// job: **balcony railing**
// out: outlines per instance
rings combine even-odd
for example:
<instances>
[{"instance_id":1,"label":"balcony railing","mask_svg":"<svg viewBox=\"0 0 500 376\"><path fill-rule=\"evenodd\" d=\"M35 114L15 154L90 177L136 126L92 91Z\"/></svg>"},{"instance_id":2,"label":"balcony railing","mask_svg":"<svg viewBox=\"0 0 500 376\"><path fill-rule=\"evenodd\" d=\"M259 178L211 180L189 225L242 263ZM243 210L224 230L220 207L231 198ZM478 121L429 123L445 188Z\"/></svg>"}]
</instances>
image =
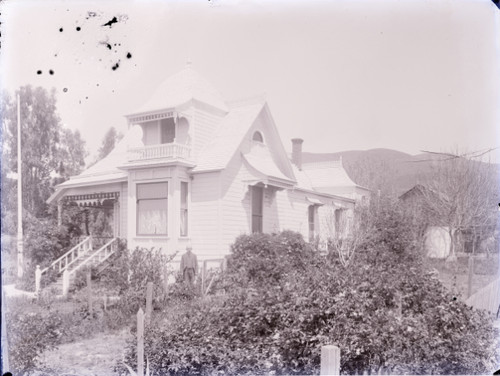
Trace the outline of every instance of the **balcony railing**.
<instances>
[{"instance_id":1,"label":"balcony railing","mask_svg":"<svg viewBox=\"0 0 500 376\"><path fill-rule=\"evenodd\" d=\"M165 144L149 145L141 147L131 148L127 151L128 155L128 161L139 161L144 160L164 158L175 159L182 159L189 160L191 150L190 146L181 144L173 143L169 143Z\"/></svg>"}]
</instances>

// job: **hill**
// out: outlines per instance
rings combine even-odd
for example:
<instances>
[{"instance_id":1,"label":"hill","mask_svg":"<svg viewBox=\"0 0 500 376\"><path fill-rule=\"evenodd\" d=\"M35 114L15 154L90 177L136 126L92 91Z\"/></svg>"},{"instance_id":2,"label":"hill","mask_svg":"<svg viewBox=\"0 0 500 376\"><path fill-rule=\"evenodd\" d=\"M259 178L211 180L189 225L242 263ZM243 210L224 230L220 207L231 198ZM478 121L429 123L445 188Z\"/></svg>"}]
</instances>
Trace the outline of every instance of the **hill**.
<instances>
[{"instance_id":1,"label":"hill","mask_svg":"<svg viewBox=\"0 0 500 376\"><path fill-rule=\"evenodd\" d=\"M354 150L332 153L317 153L303 152L302 159L304 163L333 160L337 160L342 157L343 165L351 179L358 184L366 187L375 191L379 189L384 191L388 191L394 194L399 195L410 189L416 184L427 180L432 174L432 165L434 160L442 158L440 155L424 153L416 155L412 155L392 149L372 149L368 150ZM500 171L497 165L496 171Z\"/></svg>"}]
</instances>

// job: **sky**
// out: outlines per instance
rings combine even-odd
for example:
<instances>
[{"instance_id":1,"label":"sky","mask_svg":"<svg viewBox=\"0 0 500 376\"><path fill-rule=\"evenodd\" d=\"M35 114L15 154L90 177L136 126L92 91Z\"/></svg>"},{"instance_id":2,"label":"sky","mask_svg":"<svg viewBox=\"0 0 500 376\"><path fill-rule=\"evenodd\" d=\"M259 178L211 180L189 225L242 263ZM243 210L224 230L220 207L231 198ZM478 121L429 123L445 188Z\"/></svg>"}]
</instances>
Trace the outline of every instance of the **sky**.
<instances>
[{"instance_id":1,"label":"sky","mask_svg":"<svg viewBox=\"0 0 500 376\"><path fill-rule=\"evenodd\" d=\"M490 0L417 0L247 1L210 0L198 1L76 1L56 1L8 0L1 3L2 47L0 58L1 88L13 94L19 86L29 84L55 90L59 115L65 127L80 130L90 152L95 153L106 131L113 126L124 133L128 126L125 117L147 101L160 83L183 68L189 58L194 69L214 86L228 101L265 94L285 148L291 150L290 138L304 138L303 151L323 153L378 148L390 148L413 154L423 151L476 151L500 146L500 18L498 9ZM488 154L493 161L500 162L500 149Z\"/></svg>"}]
</instances>

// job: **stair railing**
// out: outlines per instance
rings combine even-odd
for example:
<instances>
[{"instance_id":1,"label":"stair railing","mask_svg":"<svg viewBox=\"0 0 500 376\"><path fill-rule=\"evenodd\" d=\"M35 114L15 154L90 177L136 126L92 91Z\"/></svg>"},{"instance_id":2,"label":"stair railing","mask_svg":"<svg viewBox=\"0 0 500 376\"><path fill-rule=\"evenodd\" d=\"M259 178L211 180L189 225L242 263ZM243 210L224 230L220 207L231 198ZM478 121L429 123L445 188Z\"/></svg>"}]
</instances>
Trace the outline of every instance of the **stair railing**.
<instances>
[{"instance_id":1,"label":"stair railing","mask_svg":"<svg viewBox=\"0 0 500 376\"><path fill-rule=\"evenodd\" d=\"M113 238L108 242L88 257L82 262L72 269L70 271L68 268L68 276L70 276L86 265L92 262L102 263L112 255L116 251L117 247L117 238Z\"/></svg>"},{"instance_id":2,"label":"stair railing","mask_svg":"<svg viewBox=\"0 0 500 376\"><path fill-rule=\"evenodd\" d=\"M78 259L82 257L92 250L92 241L91 237L86 237L85 239L72 248L70 250L50 264L49 266L42 270L40 274L44 273L51 269L55 269L58 273L62 273L66 269Z\"/></svg>"}]
</instances>

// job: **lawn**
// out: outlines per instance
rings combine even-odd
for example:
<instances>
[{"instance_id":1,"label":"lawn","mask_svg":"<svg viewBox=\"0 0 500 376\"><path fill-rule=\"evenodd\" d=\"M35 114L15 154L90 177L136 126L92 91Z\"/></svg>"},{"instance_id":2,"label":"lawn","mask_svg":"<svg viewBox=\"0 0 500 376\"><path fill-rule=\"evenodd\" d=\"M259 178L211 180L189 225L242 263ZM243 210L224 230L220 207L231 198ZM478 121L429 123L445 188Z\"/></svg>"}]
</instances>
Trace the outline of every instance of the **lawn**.
<instances>
[{"instance_id":1,"label":"lawn","mask_svg":"<svg viewBox=\"0 0 500 376\"><path fill-rule=\"evenodd\" d=\"M43 372L38 372L38 376L46 375L83 376L98 376L113 375L113 368L116 363L122 359L126 341L129 336L128 329L123 330L111 333L101 333L92 338L87 339L76 342L61 345L55 350L48 351L43 354L41 360L47 365L48 369Z\"/></svg>"}]
</instances>

